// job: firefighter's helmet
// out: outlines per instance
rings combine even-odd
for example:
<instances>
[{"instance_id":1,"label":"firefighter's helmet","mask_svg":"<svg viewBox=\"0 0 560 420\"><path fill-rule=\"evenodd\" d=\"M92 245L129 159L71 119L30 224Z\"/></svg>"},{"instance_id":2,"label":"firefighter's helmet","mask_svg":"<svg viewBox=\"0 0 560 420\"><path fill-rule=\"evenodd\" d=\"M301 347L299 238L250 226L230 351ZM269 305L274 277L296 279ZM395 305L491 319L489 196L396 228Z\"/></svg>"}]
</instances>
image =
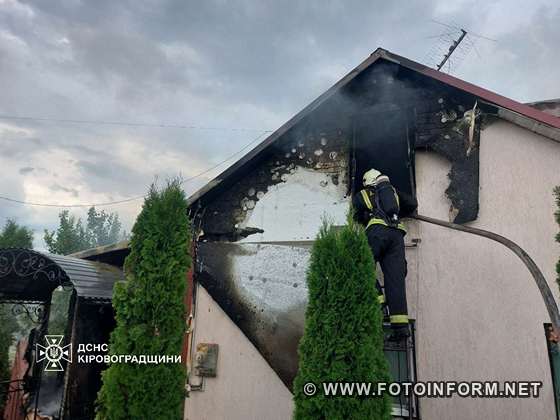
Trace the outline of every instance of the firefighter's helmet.
<instances>
[{"instance_id":1,"label":"firefighter's helmet","mask_svg":"<svg viewBox=\"0 0 560 420\"><path fill-rule=\"evenodd\" d=\"M363 178L363 184L365 187L374 185L377 178L382 175L381 172L376 169L372 168L364 173Z\"/></svg>"}]
</instances>

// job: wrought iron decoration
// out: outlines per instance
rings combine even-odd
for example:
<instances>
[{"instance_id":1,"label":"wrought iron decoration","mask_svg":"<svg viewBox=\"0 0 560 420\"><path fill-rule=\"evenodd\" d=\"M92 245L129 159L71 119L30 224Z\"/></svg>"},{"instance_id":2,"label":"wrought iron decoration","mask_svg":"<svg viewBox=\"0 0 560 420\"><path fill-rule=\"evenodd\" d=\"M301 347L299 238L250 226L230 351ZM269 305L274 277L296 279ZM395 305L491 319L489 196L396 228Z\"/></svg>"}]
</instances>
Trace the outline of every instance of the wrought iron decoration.
<instances>
[{"instance_id":1,"label":"wrought iron decoration","mask_svg":"<svg viewBox=\"0 0 560 420\"><path fill-rule=\"evenodd\" d=\"M70 280L64 271L53 261L47 257L37 252L30 250L9 248L0 250L0 282L4 279L11 276L21 279L32 279L36 281L48 282L52 291L59 286L66 288L73 286Z\"/></svg>"},{"instance_id":2,"label":"wrought iron decoration","mask_svg":"<svg viewBox=\"0 0 560 420\"><path fill-rule=\"evenodd\" d=\"M12 311L13 315L18 316L25 313L26 316L32 323L40 325L44 322L47 314L46 310L42 304L27 304L18 302L12 306Z\"/></svg>"}]
</instances>

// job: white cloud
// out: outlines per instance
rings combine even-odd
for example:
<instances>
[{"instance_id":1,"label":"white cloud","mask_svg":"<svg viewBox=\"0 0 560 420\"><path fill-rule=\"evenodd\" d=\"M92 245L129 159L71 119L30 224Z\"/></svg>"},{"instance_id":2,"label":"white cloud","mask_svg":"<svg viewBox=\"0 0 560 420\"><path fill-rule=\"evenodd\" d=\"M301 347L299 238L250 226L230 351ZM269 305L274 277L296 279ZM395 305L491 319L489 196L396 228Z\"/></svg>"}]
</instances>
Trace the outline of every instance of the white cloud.
<instances>
[{"instance_id":1,"label":"white cloud","mask_svg":"<svg viewBox=\"0 0 560 420\"><path fill-rule=\"evenodd\" d=\"M414 59L421 59L435 40L428 37L444 30L430 19L460 24L478 33L499 39L497 43L481 40L477 45L481 58L472 51L456 73L460 77L521 101L560 96L560 86L554 72L560 65L556 49L560 42L558 2L551 1L435 1L413 2L351 1L259 2L249 0L239 3L166 0L139 2L117 2L106 0L91 2L27 0L0 0L0 115L26 115L64 119L141 122L216 127L275 129L380 46ZM156 174L163 178L181 173L186 178L213 166L245 145L259 133L254 131L204 130L0 120L0 164L4 171L0 181L0 195L33 201L76 203L116 200L144 193ZM58 209L0 203L0 219L13 216L39 230L56 226ZM129 229L142 201L107 208L120 213ZM189 194L218 171L184 185Z\"/></svg>"}]
</instances>

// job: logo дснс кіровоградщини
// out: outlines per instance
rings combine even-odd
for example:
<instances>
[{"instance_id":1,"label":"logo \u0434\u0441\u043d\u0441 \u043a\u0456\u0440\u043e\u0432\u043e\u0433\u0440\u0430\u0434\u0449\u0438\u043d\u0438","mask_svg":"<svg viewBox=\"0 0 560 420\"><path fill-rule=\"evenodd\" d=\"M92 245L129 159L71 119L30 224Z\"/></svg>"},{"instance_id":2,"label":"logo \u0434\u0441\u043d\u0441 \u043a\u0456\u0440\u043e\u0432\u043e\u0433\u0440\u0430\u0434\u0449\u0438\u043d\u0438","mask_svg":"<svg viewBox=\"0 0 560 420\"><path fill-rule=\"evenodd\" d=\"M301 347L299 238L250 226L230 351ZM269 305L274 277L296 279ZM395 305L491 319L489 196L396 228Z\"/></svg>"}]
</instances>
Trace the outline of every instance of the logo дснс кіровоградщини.
<instances>
[{"instance_id":1,"label":"logo \u0434\u0441\u043d\u0441 \u043a\u0456\u0440\u043e\u0432\u043e\u0433\u0440\u0430\u0434\u0449\u0438\u043d\u0438","mask_svg":"<svg viewBox=\"0 0 560 420\"><path fill-rule=\"evenodd\" d=\"M38 363L46 359L47 361L44 371L62 371L64 370L60 361L64 360L68 362L72 362L72 345L71 343L64 346L61 345L65 336L62 335L45 335L44 340L47 346L44 346L40 344L36 344L36 359Z\"/></svg>"}]
</instances>

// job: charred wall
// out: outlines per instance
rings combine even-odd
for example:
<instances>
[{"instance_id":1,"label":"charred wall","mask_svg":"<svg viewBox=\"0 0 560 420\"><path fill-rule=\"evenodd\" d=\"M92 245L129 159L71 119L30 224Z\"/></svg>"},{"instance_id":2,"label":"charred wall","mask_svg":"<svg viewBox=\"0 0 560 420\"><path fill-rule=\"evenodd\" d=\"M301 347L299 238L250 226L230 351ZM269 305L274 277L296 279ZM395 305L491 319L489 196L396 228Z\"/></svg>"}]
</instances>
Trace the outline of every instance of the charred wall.
<instances>
[{"instance_id":1,"label":"charred wall","mask_svg":"<svg viewBox=\"0 0 560 420\"><path fill-rule=\"evenodd\" d=\"M195 277L256 347L289 388L297 371L297 345L303 332L307 292L305 274L314 229L320 224L320 217L313 215L308 225L301 226L307 233L286 239L282 234L269 236L268 225L259 222L256 210L290 213L274 227L282 231L315 211L306 204L306 196L288 196L271 204L270 198L292 183L303 182L324 193L324 205L331 205L336 198L347 210L349 192L360 183L361 175L353 172L353 159L356 117L366 115L366 130L375 130L384 123L382 116L392 112L406 114L409 139L409 164L414 165L414 149L425 149L442 156L451 162L450 183L446 193L450 201L450 219L461 224L476 219L478 211L479 120L471 126L470 111L476 102L474 98L407 71L394 64L382 63L363 73L345 88L293 127L257 157L247 162L232 176L222 180L211 192L198 200L191 209L195 225L199 230ZM410 170L411 188L414 193L414 171ZM320 179L312 174L322 174ZM294 209L294 202L301 204Z\"/></svg>"},{"instance_id":2,"label":"charred wall","mask_svg":"<svg viewBox=\"0 0 560 420\"><path fill-rule=\"evenodd\" d=\"M349 180L349 156L352 121L343 101L335 99L288 132L260 158L244 168L236 179L220 184L218 194L196 209L195 225L199 226L202 234L198 240L195 277L258 349L286 385L290 387L297 370L297 348L302 332L307 295L305 275L311 242L318 231L324 209L334 205L343 221L348 208ZM293 227L304 212L308 216L315 211L309 222L296 234L288 228L282 230L281 222L260 223L254 212L263 210L272 217L275 211L289 213L286 223Z\"/></svg>"},{"instance_id":3,"label":"charred wall","mask_svg":"<svg viewBox=\"0 0 560 420\"><path fill-rule=\"evenodd\" d=\"M450 201L450 219L456 223L464 223L476 220L478 213L480 108L472 112L477 99L472 96L404 68L394 63L384 62L361 74L348 88L348 95L356 105L357 109L384 110L409 110L411 116L411 127L414 137L413 148L428 150L441 155L451 163L451 170L448 176L450 182L446 194ZM474 114L475 122L471 131L471 118ZM375 123L371 122L374 130Z\"/></svg>"},{"instance_id":4,"label":"charred wall","mask_svg":"<svg viewBox=\"0 0 560 420\"><path fill-rule=\"evenodd\" d=\"M298 367L297 347L303 332L307 294L305 275L310 255L309 248L268 244L247 244L222 242L216 243L207 242L200 244L198 251L200 266L197 279L219 305L245 334L268 362L286 385L290 388Z\"/></svg>"},{"instance_id":5,"label":"charred wall","mask_svg":"<svg viewBox=\"0 0 560 420\"><path fill-rule=\"evenodd\" d=\"M289 131L256 160L247 164L236 175L234 179L221 181L218 195L209 201L198 203L200 208L195 208L196 218L195 222L203 231L202 239L224 241L236 241L261 231L257 226L245 226L245 222L257 204L269 191L275 185L285 183L298 167L310 169L328 175L328 179L321 184L325 188L327 183L348 185L348 171L349 139L351 135L351 120L337 103L333 103L311 115L300 124Z\"/></svg>"}]
</instances>

